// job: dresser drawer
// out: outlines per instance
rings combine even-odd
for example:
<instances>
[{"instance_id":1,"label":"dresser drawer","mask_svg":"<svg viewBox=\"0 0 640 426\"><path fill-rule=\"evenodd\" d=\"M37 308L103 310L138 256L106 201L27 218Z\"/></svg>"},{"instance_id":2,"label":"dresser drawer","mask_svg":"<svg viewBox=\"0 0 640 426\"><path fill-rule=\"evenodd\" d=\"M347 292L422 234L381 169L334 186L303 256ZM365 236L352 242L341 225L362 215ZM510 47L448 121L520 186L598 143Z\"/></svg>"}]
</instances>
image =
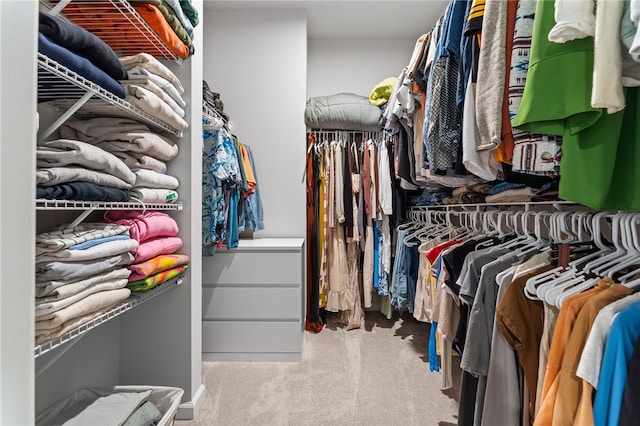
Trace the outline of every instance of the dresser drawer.
<instances>
[{"instance_id":1,"label":"dresser drawer","mask_svg":"<svg viewBox=\"0 0 640 426\"><path fill-rule=\"evenodd\" d=\"M299 353L302 347L302 327L301 322L264 322L242 321L203 321L203 331L202 350L206 353Z\"/></svg>"},{"instance_id":2,"label":"dresser drawer","mask_svg":"<svg viewBox=\"0 0 640 426\"><path fill-rule=\"evenodd\" d=\"M303 279L302 274L303 261L301 252L245 252L221 251L210 257L203 257L203 284L242 285L283 285L300 286Z\"/></svg>"},{"instance_id":3,"label":"dresser drawer","mask_svg":"<svg viewBox=\"0 0 640 426\"><path fill-rule=\"evenodd\" d=\"M220 286L204 287L202 291L203 303L203 317L204 321L220 319L227 320L233 319L240 320L300 320L302 297L300 288L290 287L279 287L265 288L257 286L252 287Z\"/></svg>"}]
</instances>

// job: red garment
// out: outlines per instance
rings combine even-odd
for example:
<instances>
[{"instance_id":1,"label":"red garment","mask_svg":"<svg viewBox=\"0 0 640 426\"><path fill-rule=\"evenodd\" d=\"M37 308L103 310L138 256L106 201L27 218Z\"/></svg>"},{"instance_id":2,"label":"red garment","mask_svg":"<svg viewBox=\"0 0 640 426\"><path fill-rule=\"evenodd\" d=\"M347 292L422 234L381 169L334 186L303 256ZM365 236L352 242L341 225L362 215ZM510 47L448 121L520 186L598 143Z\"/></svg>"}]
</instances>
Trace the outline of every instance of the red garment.
<instances>
[{"instance_id":1,"label":"red garment","mask_svg":"<svg viewBox=\"0 0 640 426\"><path fill-rule=\"evenodd\" d=\"M445 249L453 245L458 244L461 242L457 240L453 240L441 244L433 248L426 252L426 256L430 263L434 264L441 252Z\"/></svg>"}]
</instances>

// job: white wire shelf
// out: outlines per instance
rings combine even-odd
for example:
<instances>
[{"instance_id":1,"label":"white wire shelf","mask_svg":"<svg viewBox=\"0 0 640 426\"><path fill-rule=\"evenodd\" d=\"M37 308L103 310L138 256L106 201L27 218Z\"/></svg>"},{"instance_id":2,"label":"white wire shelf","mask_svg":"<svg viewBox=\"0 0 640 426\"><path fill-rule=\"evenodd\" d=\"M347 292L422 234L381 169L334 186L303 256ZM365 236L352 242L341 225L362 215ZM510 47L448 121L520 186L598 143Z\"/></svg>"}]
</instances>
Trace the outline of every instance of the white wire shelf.
<instances>
[{"instance_id":1,"label":"white wire shelf","mask_svg":"<svg viewBox=\"0 0 640 426\"><path fill-rule=\"evenodd\" d=\"M66 19L83 28L93 33L112 48L118 56L134 55L144 51L156 57L171 60L178 60L178 57L126 0L40 0L41 4L55 14L61 11Z\"/></svg>"},{"instance_id":2,"label":"white wire shelf","mask_svg":"<svg viewBox=\"0 0 640 426\"><path fill-rule=\"evenodd\" d=\"M180 137L183 135L181 131L138 108L108 91L40 53L38 53L37 61L38 65L38 101L43 102L47 101L55 107L69 112L74 113L74 107L78 100L84 97L87 93L91 93L93 98L98 98L90 101L92 106L91 110L84 110L83 106L88 105L87 101L80 105L75 115L85 118L98 115L97 110L99 110L99 115L123 116L139 120L156 128Z\"/></svg>"},{"instance_id":3,"label":"white wire shelf","mask_svg":"<svg viewBox=\"0 0 640 426\"><path fill-rule=\"evenodd\" d=\"M481 208L494 207L498 208L517 207L517 206L524 207L527 211L530 207L543 206L558 206L559 209L562 206L580 206L580 204L570 201L559 200L555 201L542 201L536 202L532 201L526 202L491 203L456 204L446 204L422 206L419 205L415 206L408 206L408 210L425 210L436 209L438 210L443 209L447 210L462 209L473 209L480 210Z\"/></svg>"},{"instance_id":4,"label":"white wire shelf","mask_svg":"<svg viewBox=\"0 0 640 426\"><path fill-rule=\"evenodd\" d=\"M158 295L182 284L184 276L184 273L145 292L132 292L131 296L103 314L84 324L68 332L62 336L35 345L34 350L34 357L37 358L52 350L62 346L78 338L83 336L88 332L102 324L111 320Z\"/></svg>"},{"instance_id":5,"label":"white wire shelf","mask_svg":"<svg viewBox=\"0 0 640 426\"><path fill-rule=\"evenodd\" d=\"M142 209L147 210L175 210L179 211L183 209L184 204L180 202L176 203L152 203L130 202L108 202L86 201L62 200L36 199L36 210L138 210Z\"/></svg>"}]
</instances>

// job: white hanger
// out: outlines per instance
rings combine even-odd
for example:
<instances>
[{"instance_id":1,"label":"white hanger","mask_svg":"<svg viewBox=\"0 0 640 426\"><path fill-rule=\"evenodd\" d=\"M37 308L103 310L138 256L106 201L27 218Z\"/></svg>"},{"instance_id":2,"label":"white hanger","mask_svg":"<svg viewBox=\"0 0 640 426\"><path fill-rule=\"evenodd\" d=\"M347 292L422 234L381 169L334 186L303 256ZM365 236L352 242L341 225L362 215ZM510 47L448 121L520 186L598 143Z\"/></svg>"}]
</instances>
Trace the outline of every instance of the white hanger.
<instances>
[{"instance_id":1,"label":"white hanger","mask_svg":"<svg viewBox=\"0 0 640 426\"><path fill-rule=\"evenodd\" d=\"M598 213L586 215L584 225L591 230L591 239L599 250L569 262L569 267L575 270L580 270L579 266L587 263L591 260L605 255L612 252L612 249L605 244L603 240L601 226L601 220L607 217L611 216L611 214L607 212L596 212Z\"/></svg>"},{"instance_id":2,"label":"white hanger","mask_svg":"<svg viewBox=\"0 0 640 426\"><path fill-rule=\"evenodd\" d=\"M622 213L617 213L612 218L612 239L615 249L614 251L596 259L590 261L584 266L583 270L589 273L600 266L607 264L612 261L615 261L623 257L627 254L627 251L621 242L622 238L620 234L621 232L621 223Z\"/></svg>"},{"instance_id":3,"label":"white hanger","mask_svg":"<svg viewBox=\"0 0 640 426\"><path fill-rule=\"evenodd\" d=\"M621 243L627 251L627 254L622 258L618 259L615 263L611 263L604 265L599 268L594 269L594 271L597 275L612 277L617 272L629 266L635 265L640 262L640 247L637 243L638 239L637 229L634 225L634 213L624 213L622 219L622 226L625 232L621 232Z\"/></svg>"},{"instance_id":4,"label":"white hanger","mask_svg":"<svg viewBox=\"0 0 640 426\"><path fill-rule=\"evenodd\" d=\"M559 310L567 298L573 295L580 293L593 287L599 280L599 278L587 278L583 276L576 277L577 282L570 284L566 284L561 287L561 291L557 294L555 298L551 299L549 293L547 299L548 303L553 303Z\"/></svg>"}]
</instances>

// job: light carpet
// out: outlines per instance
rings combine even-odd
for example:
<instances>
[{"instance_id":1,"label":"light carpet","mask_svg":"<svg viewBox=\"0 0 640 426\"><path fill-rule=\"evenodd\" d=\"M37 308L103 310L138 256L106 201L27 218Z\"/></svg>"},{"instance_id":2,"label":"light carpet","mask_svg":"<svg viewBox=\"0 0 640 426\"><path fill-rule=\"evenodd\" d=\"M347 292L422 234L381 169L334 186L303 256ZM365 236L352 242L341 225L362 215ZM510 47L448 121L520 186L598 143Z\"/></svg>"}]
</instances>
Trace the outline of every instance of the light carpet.
<instances>
[{"instance_id":1,"label":"light carpet","mask_svg":"<svg viewBox=\"0 0 640 426\"><path fill-rule=\"evenodd\" d=\"M364 329L347 330L335 322L331 313L327 320L328 324L321 333L305 333L301 361L292 363L256 362L215 362L203 364L203 380L207 394L204 403L194 421L176 421L176 426L313 425L392 425L449 426L457 424L457 404L460 380L458 358L453 361L454 387L444 391L440 390L441 374L429 371L427 343L430 325L416 321L409 313L395 313L391 320L376 312L367 312Z\"/></svg>"}]
</instances>

